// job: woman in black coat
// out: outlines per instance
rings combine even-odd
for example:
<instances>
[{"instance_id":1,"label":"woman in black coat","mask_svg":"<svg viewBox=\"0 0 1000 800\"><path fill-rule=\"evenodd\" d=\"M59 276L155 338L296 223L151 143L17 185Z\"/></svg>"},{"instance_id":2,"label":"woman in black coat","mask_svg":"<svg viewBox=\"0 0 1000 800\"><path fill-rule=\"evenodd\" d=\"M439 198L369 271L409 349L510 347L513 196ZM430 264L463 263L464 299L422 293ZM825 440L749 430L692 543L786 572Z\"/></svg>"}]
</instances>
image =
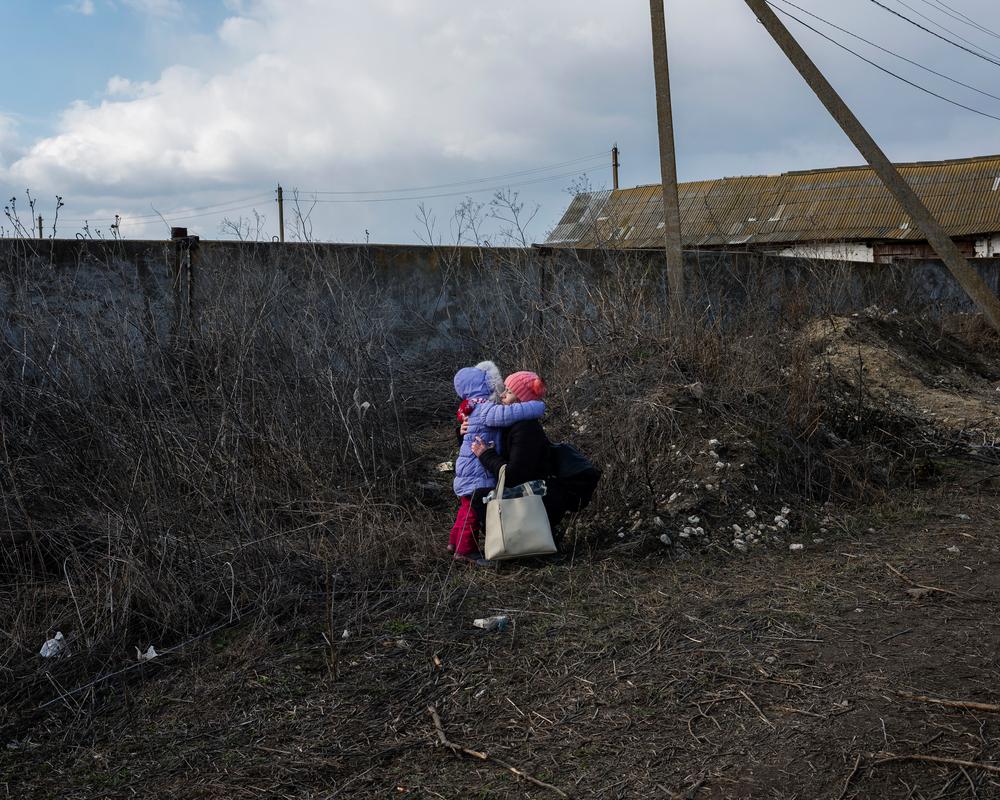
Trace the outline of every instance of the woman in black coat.
<instances>
[{"instance_id":1,"label":"woman in black coat","mask_svg":"<svg viewBox=\"0 0 1000 800\"><path fill-rule=\"evenodd\" d=\"M546 480L546 493L543 499L557 546L561 537L556 528L568 509L567 499L558 482L552 479L552 447L539 420L534 419L522 421L500 431L500 447L496 448L477 439L472 446L472 450L485 468L498 478L501 467L506 466L506 486L511 487L535 480ZM522 371L513 374L506 379L500 401L506 405L543 399L546 391L545 384L538 375L532 372Z\"/></svg>"}]
</instances>

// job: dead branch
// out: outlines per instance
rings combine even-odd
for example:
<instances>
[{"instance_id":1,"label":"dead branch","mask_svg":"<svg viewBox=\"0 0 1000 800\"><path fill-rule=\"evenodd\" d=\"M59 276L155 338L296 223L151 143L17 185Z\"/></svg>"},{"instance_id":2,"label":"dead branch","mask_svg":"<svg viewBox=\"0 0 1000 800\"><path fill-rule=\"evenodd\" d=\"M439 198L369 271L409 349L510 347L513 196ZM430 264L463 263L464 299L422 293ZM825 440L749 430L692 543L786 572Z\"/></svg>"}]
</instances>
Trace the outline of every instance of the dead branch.
<instances>
[{"instance_id":1,"label":"dead branch","mask_svg":"<svg viewBox=\"0 0 1000 800\"><path fill-rule=\"evenodd\" d=\"M539 780L527 773L500 759L482 752L470 749L452 742L448 739L443 727L439 714L434 706L428 706L427 710L434 723L439 744L446 747L459 756L463 754L483 761L492 762L508 770L517 777L524 779L535 785L549 790L564 798L569 798L569 795L557 787Z\"/></svg>"},{"instance_id":2,"label":"dead branch","mask_svg":"<svg viewBox=\"0 0 1000 800\"><path fill-rule=\"evenodd\" d=\"M933 698L928 696L912 694L907 692L897 691L896 694L908 700L933 704L953 708L983 711L994 713L1000 713L1000 705L984 703L972 701L961 701Z\"/></svg>"},{"instance_id":3,"label":"dead branch","mask_svg":"<svg viewBox=\"0 0 1000 800\"><path fill-rule=\"evenodd\" d=\"M853 779L857 772L862 759L861 752L857 756L853 769L846 779L844 786L837 800L843 800Z\"/></svg>"},{"instance_id":4,"label":"dead branch","mask_svg":"<svg viewBox=\"0 0 1000 800\"><path fill-rule=\"evenodd\" d=\"M904 575L890 564L886 562L886 567L904 581L914 587L930 592L936 592L958 597L963 597L960 593L950 590L926 585L915 582Z\"/></svg>"},{"instance_id":5,"label":"dead branch","mask_svg":"<svg viewBox=\"0 0 1000 800\"><path fill-rule=\"evenodd\" d=\"M750 703L764 722L773 729L775 726L764 714L758 705L742 690L740 690L740 694Z\"/></svg>"},{"instance_id":6,"label":"dead branch","mask_svg":"<svg viewBox=\"0 0 1000 800\"><path fill-rule=\"evenodd\" d=\"M933 756L912 754L912 755L893 756L874 762L872 766L876 766L892 762L909 761L917 761L943 764L952 766L965 767L983 770L995 774L1000 774L1000 767L993 765L950 758Z\"/></svg>"}]
</instances>

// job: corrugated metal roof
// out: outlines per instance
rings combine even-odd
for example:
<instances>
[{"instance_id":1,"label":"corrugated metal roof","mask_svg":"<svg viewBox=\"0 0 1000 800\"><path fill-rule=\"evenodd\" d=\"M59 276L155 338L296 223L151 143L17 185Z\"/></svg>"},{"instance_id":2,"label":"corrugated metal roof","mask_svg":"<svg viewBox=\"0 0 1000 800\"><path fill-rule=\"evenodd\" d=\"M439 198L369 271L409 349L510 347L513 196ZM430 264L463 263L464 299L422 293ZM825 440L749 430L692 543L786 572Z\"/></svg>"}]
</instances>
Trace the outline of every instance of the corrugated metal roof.
<instances>
[{"instance_id":1,"label":"corrugated metal roof","mask_svg":"<svg viewBox=\"0 0 1000 800\"><path fill-rule=\"evenodd\" d=\"M686 247L889 240L921 240L925 239L870 167L850 167L760 176L735 177L679 184L678 191L683 242ZM952 237L1000 232L1000 155L950 161L897 164L901 173ZM651 248L662 246L662 204L659 184L621 190L587 193L576 196L545 244L555 246Z\"/></svg>"}]
</instances>

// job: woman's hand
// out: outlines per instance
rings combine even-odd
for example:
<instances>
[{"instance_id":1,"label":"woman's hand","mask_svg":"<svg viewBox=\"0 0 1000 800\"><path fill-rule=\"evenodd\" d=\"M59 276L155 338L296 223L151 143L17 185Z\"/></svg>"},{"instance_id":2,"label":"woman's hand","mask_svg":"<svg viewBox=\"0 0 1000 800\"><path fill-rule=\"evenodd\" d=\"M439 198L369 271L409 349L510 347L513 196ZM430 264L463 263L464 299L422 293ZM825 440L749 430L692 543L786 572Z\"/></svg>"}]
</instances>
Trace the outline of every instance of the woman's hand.
<instances>
[{"instance_id":1,"label":"woman's hand","mask_svg":"<svg viewBox=\"0 0 1000 800\"><path fill-rule=\"evenodd\" d=\"M467 417L461 424L460 429L460 433L463 437L468 433L469 425L469 421Z\"/></svg>"},{"instance_id":2,"label":"woman's hand","mask_svg":"<svg viewBox=\"0 0 1000 800\"><path fill-rule=\"evenodd\" d=\"M471 446L471 449L474 455L478 458L486 451L493 448L494 446L492 442L488 444L483 441L479 436L476 436Z\"/></svg>"}]
</instances>

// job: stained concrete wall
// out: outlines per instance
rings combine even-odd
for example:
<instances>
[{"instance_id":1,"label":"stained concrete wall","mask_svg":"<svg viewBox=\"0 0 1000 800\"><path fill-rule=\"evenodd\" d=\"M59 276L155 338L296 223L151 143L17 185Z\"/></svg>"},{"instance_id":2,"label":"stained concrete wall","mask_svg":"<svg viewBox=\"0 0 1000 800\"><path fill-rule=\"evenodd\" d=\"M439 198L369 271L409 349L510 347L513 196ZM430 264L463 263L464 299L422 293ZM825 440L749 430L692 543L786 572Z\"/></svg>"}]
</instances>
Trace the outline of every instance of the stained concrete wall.
<instances>
[{"instance_id":1,"label":"stained concrete wall","mask_svg":"<svg viewBox=\"0 0 1000 800\"><path fill-rule=\"evenodd\" d=\"M202 242L188 268L184 258L178 274L172 244L160 241L119 242L0 239L0 334L10 347L27 353L29 341L58 331L76 333L78 339L116 337L135 345L145 340L166 341L180 323L228 313L266 313L246 300L248 287L266 291L270 303L294 314L298 306L339 325L352 298L379 296L378 318L351 322L388 328L403 348L448 347L450 343L475 337L484 323L483 305L493 297L507 296L503 324L514 330L555 303L577 302L582 313L599 314L592 287L633 287L636 307L666 307L665 261L659 252L404 246ZM689 308L693 313L723 319L755 303L777 314L790 309L847 312L873 305L903 308L924 307L934 311L972 310L968 298L939 261L908 261L893 265L826 262L749 254L700 251L685 253ZM998 287L1000 260L976 260L975 266L995 292Z\"/></svg>"}]
</instances>

